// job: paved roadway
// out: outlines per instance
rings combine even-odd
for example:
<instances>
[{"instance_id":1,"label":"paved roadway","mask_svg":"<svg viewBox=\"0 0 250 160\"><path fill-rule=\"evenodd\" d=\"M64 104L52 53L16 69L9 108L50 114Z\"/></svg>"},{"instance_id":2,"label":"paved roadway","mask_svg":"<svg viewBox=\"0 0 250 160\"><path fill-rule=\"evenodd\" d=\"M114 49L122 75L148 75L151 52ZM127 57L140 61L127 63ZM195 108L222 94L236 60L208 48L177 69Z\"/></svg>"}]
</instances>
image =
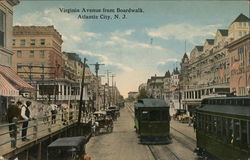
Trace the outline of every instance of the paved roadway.
<instances>
[{"instance_id":1,"label":"paved roadway","mask_svg":"<svg viewBox=\"0 0 250 160\"><path fill-rule=\"evenodd\" d=\"M132 115L132 110L128 107L126 107L121 110L121 116L114 124L114 129L113 133L99 135L91 138L86 148L87 155L91 157L91 160L156 160L154 159L163 160L181 159L184 160L193 160L197 158L193 152L195 146L195 135L192 127L188 127L188 125L180 123L176 121L171 122L171 132L173 139L173 143L168 145L150 145L150 150L147 145L138 144L138 139L134 129L134 123ZM184 132L184 135L179 132Z\"/></svg>"},{"instance_id":2,"label":"paved roadway","mask_svg":"<svg viewBox=\"0 0 250 160\"><path fill-rule=\"evenodd\" d=\"M137 136L134 130L134 122L131 113L127 108L123 108L121 111L121 116L117 119L119 120L114 122L114 129L112 133L108 134L103 134L98 136L92 137L87 145L86 149L87 155L91 157L91 160L149 160L153 159L152 155L147 147L148 146L138 144L138 141Z\"/></svg>"}]
</instances>

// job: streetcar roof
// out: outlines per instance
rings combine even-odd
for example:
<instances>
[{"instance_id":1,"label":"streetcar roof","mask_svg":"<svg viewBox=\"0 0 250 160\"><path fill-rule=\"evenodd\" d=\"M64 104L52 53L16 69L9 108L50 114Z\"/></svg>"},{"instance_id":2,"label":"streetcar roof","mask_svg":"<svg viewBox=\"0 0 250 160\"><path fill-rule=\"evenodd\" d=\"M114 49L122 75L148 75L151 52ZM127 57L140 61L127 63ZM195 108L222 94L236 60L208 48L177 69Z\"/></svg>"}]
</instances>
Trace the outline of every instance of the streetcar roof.
<instances>
[{"instance_id":1,"label":"streetcar roof","mask_svg":"<svg viewBox=\"0 0 250 160\"><path fill-rule=\"evenodd\" d=\"M246 116L250 116L250 107L248 106L242 106L236 105L238 106L228 105L213 105L205 104L207 105L203 105L203 106L195 109L198 111L203 111L207 112L220 113L233 115Z\"/></svg>"},{"instance_id":2,"label":"streetcar roof","mask_svg":"<svg viewBox=\"0 0 250 160\"><path fill-rule=\"evenodd\" d=\"M138 101L135 105L135 107L169 107L164 100L158 99L140 99L142 100L138 100Z\"/></svg>"},{"instance_id":3,"label":"streetcar roof","mask_svg":"<svg viewBox=\"0 0 250 160\"><path fill-rule=\"evenodd\" d=\"M81 145L86 143L87 142L87 138L84 136L79 136L77 137L69 137L59 138L50 144L48 147L77 147Z\"/></svg>"},{"instance_id":4,"label":"streetcar roof","mask_svg":"<svg viewBox=\"0 0 250 160\"><path fill-rule=\"evenodd\" d=\"M209 99L250 99L250 97L248 96L236 96L232 97L215 97L205 98L202 100Z\"/></svg>"}]
</instances>

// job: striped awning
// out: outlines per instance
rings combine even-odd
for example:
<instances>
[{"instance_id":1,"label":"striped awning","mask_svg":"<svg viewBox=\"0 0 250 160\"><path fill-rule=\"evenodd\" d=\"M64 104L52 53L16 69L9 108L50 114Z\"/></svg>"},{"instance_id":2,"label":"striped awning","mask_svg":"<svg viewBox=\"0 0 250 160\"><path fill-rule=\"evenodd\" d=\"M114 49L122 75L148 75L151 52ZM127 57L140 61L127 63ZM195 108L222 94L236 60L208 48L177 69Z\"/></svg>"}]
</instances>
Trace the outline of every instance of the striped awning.
<instances>
[{"instance_id":1,"label":"striped awning","mask_svg":"<svg viewBox=\"0 0 250 160\"><path fill-rule=\"evenodd\" d=\"M10 67L6 66L0 65L0 74L9 82L11 82L12 86L15 86L13 87L20 91L35 91L35 88L30 85L20 78Z\"/></svg>"},{"instance_id":2,"label":"striped awning","mask_svg":"<svg viewBox=\"0 0 250 160\"><path fill-rule=\"evenodd\" d=\"M19 91L14 88L0 73L0 95L3 96L17 96L19 95Z\"/></svg>"}]
</instances>

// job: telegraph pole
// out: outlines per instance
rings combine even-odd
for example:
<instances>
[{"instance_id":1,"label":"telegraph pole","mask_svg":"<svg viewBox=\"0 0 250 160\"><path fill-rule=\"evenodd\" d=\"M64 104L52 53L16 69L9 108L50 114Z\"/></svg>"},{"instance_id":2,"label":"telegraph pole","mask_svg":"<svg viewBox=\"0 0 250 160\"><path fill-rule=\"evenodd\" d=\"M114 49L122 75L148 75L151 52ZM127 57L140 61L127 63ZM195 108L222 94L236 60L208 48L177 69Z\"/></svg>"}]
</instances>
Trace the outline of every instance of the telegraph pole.
<instances>
[{"instance_id":1,"label":"telegraph pole","mask_svg":"<svg viewBox=\"0 0 250 160\"><path fill-rule=\"evenodd\" d=\"M112 79L112 91L111 89L112 94L111 92L112 98L112 104L114 104L114 85L113 80L115 76L115 74L113 74L111 75Z\"/></svg>"},{"instance_id":2,"label":"telegraph pole","mask_svg":"<svg viewBox=\"0 0 250 160\"><path fill-rule=\"evenodd\" d=\"M97 81L97 85L96 100L96 104L99 111L100 109L100 107L99 100L100 102L99 97L99 81L98 72L100 68L100 65L105 65L103 64L99 64L97 61L95 64L91 64L89 65L94 65L95 66L95 70Z\"/></svg>"},{"instance_id":3,"label":"telegraph pole","mask_svg":"<svg viewBox=\"0 0 250 160\"><path fill-rule=\"evenodd\" d=\"M80 101L79 110L78 121L78 125L80 125L81 118L82 112L82 107L84 103L83 102L83 91L84 87L85 75L85 68L87 59L85 58L84 57L83 71L82 79L81 86Z\"/></svg>"},{"instance_id":4,"label":"telegraph pole","mask_svg":"<svg viewBox=\"0 0 250 160\"><path fill-rule=\"evenodd\" d=\"M108 88L107 95L107 99L109 95L111 97L109 86L109 73L111 73L108 69L107 71L107 82ZM110 97L109 100L108 104L110 107L110 99L111 101Z\"/></svg>"}]
</instances>

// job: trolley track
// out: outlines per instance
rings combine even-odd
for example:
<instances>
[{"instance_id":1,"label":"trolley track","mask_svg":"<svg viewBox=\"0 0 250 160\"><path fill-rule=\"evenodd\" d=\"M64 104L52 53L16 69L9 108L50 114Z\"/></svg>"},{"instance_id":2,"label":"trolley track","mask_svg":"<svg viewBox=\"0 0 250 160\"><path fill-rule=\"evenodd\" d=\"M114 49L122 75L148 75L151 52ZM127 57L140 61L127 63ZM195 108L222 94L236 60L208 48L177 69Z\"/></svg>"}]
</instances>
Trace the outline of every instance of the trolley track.
<instances>
[{"instance_id":1,"label":"trolley track","mask_svg":"<svg viewBox=\"0 0 250 160\"><path fill-rule=\"evenodd\" d=\"M164 159L171 160L179 160L183 159L174 152L171 148L171 146L165 145L146 145L151 154L154 159L155 160L166 160ZM179 134L182 136L177 136L172 134L171 135L171 136L173 139L184 147L193 152L193 151L195 148L196 140L184 134L176 129L172 127L170 128L172 129ZM134 118L134 112L130 105L129 107L128 105L128 110L131 114L131 117ZM185 138L186 138L189 140L185 140Z\"/></svg>"},{"instance_id":2,"label":"trolley track","mask_svg":"<svg viewBox=\"0 0 250 160\"><path fill-rule=\"evenodd\" d=\"M159 146L155 145L147 145L147 146L149 149L154 158L154 160L167 160L165 159L172 160L181 160L181 157L180 159L178 155L177 157L177 154L172 151L167 145L163 145Z\"/></svg>"}]
</instances>

